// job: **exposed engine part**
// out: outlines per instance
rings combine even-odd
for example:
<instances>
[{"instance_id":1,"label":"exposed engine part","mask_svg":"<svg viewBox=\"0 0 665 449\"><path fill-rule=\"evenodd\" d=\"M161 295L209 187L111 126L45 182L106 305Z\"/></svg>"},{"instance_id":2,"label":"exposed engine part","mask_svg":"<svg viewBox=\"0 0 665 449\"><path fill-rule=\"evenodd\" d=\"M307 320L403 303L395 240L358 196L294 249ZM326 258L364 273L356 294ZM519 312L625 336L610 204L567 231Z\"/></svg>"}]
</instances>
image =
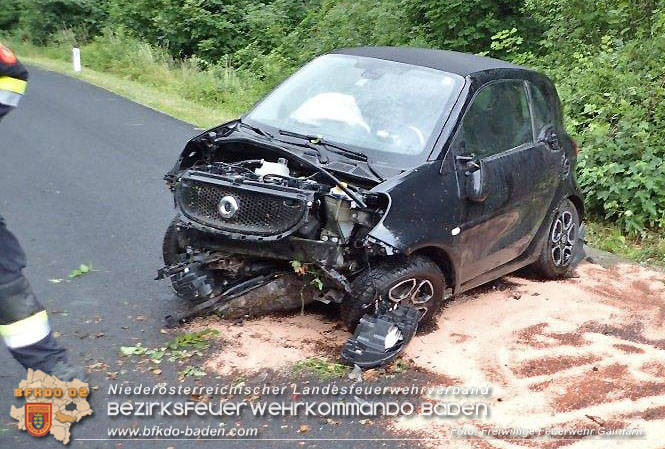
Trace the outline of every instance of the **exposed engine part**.
<instances>
[{"instance_id":1,"label":"exposed engine part","mask_svg":"<svg viewBox=\"0 0 665 449\"><path fill-rule=\"evenodd\" d=\"M351 284L347 278L343 275L334 269L323 266L319 266L319 269L341 290L345 293L352 294L352 289ZM335 302L341 302L341 298L339 301L335 299Z\"/></svg>"},{"instance_id":2,"label":"exposed engine part","mask_svg":"<svg viewBox=\"0 0 665 449\"><path fill-rule=\"evenodd\" d=\"M215 285L214 281L202 264L196 263L190 265L183 270L182 274L174 275L172 284L175 290L181 297L193 299L208 298L214 294Z\"/></svg>"},{"instance_id":3,"label":"exposed engine part","mask_svg":"<svg viewBox=\"0 0 665 449\"><path fill-rule=\"evenodd\" d=\"M388 363L396 358L406 347L417 331L420 313L416 308L398 305L392 308L382 305L375 314L365 314L361 319L355 330L354 335L346 342L341 353L342 358L351 364L357 365L363 368L371 368Z\"/></svg>"},{"instance_id":4,"label":"exposed engine part","mask_svg":"<svg viewBox=\"0 0 665 449\"><path fill-rule=\"evenodd\" d=\"M355 224L352 217L354 213L351 208L351 202L346 196L330 194L324 197L325 210L327 218L326 225L321 234L321 239L324 241L330 240L334 242L346 243L350 238Z\"/></svg>"},{"instance_id":5,"label":"exposed engine part","mask_svg":"<svg viewBox=\"0 0 665 449\"><path fill-rule=\"evenodd\" d=\"M285 177L289 177L290 171L288 167L287 162L285 158L279 158L276 163L263 160L260 167L256 168L254 172L258 175L262 177L269 175L276 175Z\"/></svg>"}]
</instances>

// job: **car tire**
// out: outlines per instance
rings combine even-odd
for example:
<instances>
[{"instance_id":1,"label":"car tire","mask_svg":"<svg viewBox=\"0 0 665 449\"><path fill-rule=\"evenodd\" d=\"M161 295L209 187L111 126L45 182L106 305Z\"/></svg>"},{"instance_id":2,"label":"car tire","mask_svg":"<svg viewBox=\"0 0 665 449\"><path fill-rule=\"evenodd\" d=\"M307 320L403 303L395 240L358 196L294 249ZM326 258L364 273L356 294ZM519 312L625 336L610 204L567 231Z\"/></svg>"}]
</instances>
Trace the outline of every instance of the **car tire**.
<instances>
[{"instance_id":1,"label":"car tire","mask_svg":"<svg viewBox=\"0 0 665 449\"><path fill-rule=\"evenodd\" d=\"M167 266L175 264L181 261L180 256L185 252L185 248L181 247L178 237L178 233L176 225L176 219L174 219L167 228L167 229L164 235L162 246L162 253L164 264ZM181 273L170 277L171 286L175 294L181 298L194 303L198 303L202 302L202 298L192 295L191 289L183 289L178 282L181 280L183 274Z\"/></svg>"},{"instance_id":2,"label":"car tire","mask_svg":"<svg viewBox=\"0 0 665 449\"><path fill-rule=\"evenodd\" d=\"M162 250L163 260L165 265L173 265L179 261L179 256L185 250L180 245L177 234L176 223L175 218L168 227L164 235L162 245Z\"/></svg>"},{"instance_id":3,"label":"car tire","mask_svg":"<svg viewBox=\"0 0 665 449\"><path fill-rule=\"evenodd\" d=\"M574 267L573 261L581 243L578 237L580 230L580 223L579 214L574 204L568 199L564 199L555 210L548 224L548 232L539 257L531 266L536 273L548 279L555 279L564 277L570 273Z\"/></svg>"},{"instance_id":4,"label":"car tire","mask_svg":"<svg viewBox=\"0 0 665 449\"><path fill-rule=\"evenodd\" d=\"M395 260L386 260L366 270L352 281L353 296L347 296L340 306L340 315L347 329L352 332L364 314L372 313L377 295L384 300L391 298L408 297L410 304L423 307L423 314L420 320L421 325L432 319L442 304L445 291L445 278L439 267L429 258L422 256L414 256ZM415 296L419 296L413 304L411 300ZM426 302L422 302L427 296L431 296ZM409 290L416 287L417 291Z\"/></svg>"}]
</instances>

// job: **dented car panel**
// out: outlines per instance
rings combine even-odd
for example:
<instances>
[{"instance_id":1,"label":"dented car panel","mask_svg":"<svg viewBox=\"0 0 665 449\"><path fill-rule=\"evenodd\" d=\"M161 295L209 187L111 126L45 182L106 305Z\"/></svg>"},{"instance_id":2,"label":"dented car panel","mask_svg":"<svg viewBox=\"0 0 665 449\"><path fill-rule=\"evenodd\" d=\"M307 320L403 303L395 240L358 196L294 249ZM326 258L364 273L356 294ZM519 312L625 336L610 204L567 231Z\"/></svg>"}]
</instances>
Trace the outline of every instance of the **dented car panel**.
<instances>
[{"instance_id":1,"label":"dented car panel","mask_svg":"<svg viewBox=\"0 0 665 449\"><path fill-rule=\"evenodd\" d=\"M165 178L174 195L176 216L164 239L165 265L158 277L170 277L177 293L196 302L192 314L215 310L233 316L232 304L242 304L242 310L252 315L252 301L260 301L261 291L273 299L280 288L292 288L299 277L308 289L304 299L340 303L343 321L356 332L345 348L345 358L369 366L395 358L417 330L419 321L431 318L445 298L532 263L549 278L564 275L579 261L583 236L582 198L574 174L576 149L563 127L560 103L552 82L538 72L488 58L433 50L381 47L338 50L311 62L277 88L242 118L219 125L191 139ZM303 278L309 274L322 283L314 289ZM381 353L380 345L395 339L395 344ZM265 313L266 304L256 304L256 313Z\"/></svg>"}]
</instances>

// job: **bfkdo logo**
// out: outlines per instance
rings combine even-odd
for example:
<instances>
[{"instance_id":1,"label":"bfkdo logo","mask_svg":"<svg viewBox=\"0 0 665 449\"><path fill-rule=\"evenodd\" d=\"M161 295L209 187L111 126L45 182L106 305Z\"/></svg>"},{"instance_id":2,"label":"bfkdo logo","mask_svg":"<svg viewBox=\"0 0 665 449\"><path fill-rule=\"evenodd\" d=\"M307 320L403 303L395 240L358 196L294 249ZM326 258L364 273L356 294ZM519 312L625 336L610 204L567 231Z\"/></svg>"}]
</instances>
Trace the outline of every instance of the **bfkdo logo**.
<instances>
[{"instance_id":1,"label":"bfkdo logo","mask_svg":"<svg viewBox=\"0 0 665 449\"><path fill-rule=\"evenodd\" d=\"M48 434L52 424L52 403L24 403L25 415L25 427L29 434L38 437Z\"/></svg>"},{"instance_id":2,"label":"bfkdo logo","mask_svg":"<svg viewBox=\"0 0 665 449\"><path fill-rule=\"evenodd\" d=\"M88 384L78 379L74 379L68 382L62 381L55 377L38 370L27 369L27 378L22 380L14 391L14 398L22 398L26 401L20 406L10 405L10 416L17 421L18 430L27 431L31 436L39 437L50 435L65 445L69 443L71 435L70 430L71 426L85 417L94 414L87 400L90 392Z\"/></svg>"}]
</instances>

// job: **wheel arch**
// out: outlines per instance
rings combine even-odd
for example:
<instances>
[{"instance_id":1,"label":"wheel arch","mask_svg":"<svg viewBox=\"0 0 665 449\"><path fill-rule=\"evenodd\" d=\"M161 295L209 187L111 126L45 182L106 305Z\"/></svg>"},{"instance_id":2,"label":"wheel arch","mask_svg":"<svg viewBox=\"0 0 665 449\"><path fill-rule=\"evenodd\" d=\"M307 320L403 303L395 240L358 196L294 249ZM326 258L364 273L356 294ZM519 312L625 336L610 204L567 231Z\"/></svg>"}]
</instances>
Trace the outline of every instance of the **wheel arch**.
<instances>
[{"instance_id":1,"label":"wheel arch","mask_svg":"<svg viewBox=\"0 0 665 449\"><path fill-rule=\"evenodd\" d=\"M580 222L582 222L584 218L585 212L584 203L582 199L582 198L577 195L574 194L567 197L573 204L577 210L580 220Z\"/></svg>"},{"instance_id":2,"label":"wheel arch","mask_svg":"<svg viewBox=\"0 0 665 449\"><path fill-rule=\"evenodd\" d=\"M444 274L446 286L453 289L453 292L457 291L457 280L455 266L452 259L446 250L437 246L426 246L417 249L408 255L421 255L427 257L437 264Z\"/></svg>"}]
</instances>

